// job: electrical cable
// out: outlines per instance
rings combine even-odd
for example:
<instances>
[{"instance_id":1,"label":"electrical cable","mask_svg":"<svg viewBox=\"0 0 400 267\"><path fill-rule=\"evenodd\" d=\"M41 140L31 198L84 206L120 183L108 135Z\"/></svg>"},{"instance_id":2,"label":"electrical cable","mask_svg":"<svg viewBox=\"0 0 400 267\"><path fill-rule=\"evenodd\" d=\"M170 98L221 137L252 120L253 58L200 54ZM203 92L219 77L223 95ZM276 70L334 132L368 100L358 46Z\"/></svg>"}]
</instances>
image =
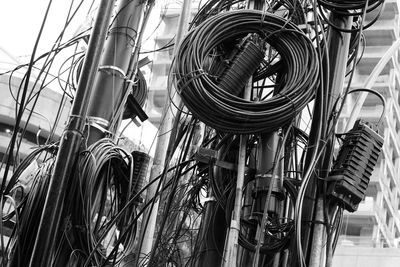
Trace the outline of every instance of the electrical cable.
<instances>
[{"instance_id":1,"label":"electrical cable","mask_svg":"<svg viewBox=\"0 0 400 267\"><path fill-rule=\"evenodd\" d=\"M350 94L357 92L367 92L373 94L378 97L381 101L383 107L381 115L377 123L377 127L381 123L383 118L385 114L386 108L386 103L385 99L382 94L381 94L375 90L366 88L359 88L355 89L352 89L348 91L347 95Z\"/></svg>"},{"instance_id":2,"label":"electrical cable","mask_svg":"<svg viewBox=\"0 0 400 267\"><path fill-rule=\"evenodd\" d=\"M337 30L344 32L349 32L349 33L358 31L361 27L367 29L373 25L378 19L382 11L384 0L353 0L342 2L344 1L334 0L332 1L318 0L320 13L319 13L326 23L331 27ZM360 27L349 30L340 28L331 23L324 12L323 7L327 9L331 12L337 14L341 16L351 16L359 21ZM371 12L378 8L379 8L374 17L367 25L363 25L363 14Z\"/></svg>"},{"instance_id":3,"label":"electrical cable","mask_svg":"<svg viewBox=\"0 0 400 267\"><path fill-rule=\"evenodd\" d=\"M240 10L221 13L210 18L189 33L181 44L174 66L175 75L177 88L182 100L196 118L219 131L244 134L264 132L271 132L289 123L314 96L314 92L319 83L319 66L317 54L311 42L297 26L273 14L266 15L258 11L248 10ZM250 33L256 33L274 47L280 54L286 68L282 83L276 95L265 101L254 102L237 97L220 89L212 75L205 67L205 62L214 48L224 41L231 40L245 36Z\"/></svg>"}]
</instances>

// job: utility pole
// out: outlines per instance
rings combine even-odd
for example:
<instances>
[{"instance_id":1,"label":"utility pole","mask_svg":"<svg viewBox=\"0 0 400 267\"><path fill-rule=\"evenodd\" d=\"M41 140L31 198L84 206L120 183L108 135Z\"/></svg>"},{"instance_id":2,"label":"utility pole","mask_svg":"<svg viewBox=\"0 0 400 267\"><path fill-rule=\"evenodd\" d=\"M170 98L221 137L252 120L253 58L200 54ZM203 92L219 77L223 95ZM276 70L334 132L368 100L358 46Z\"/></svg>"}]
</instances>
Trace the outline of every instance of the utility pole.
<instances>
[{"instance_id":1,"label":"utility pole","mask_svg":"<svg viewBox=\"0 0 400 267\"><path fill-rule=\"evenodd\" d=\"M52 174L36 237L32 253L31 252L29 266L34 267L41 266L45 267L50 266L55 252L54 247L55 241L59 236L65 197L70 181L72 171L83 140L83 132L85 124L87 112L87 104L91 95L93 82L97 71L110 19L115 1L101 0L89 42L88 48L76 94L66 128L62 135L53 174Z\"/></svg>"},{"instance_id":2,"label":"utility pole","mask_svg":"<svg viewBox=\"0 0 400 267\"><path fill-rule=\"evenodd\" d=\"M264 241L265 229L268 217L267 214L272 212L278 214L281 210L277 210L279 206L272 193L279 193L279 189L280 187L278 183L279 175L277 175L276 169L278 164L275 160L275 156L277 152L279 140L278 132L273 132L266 134L260 134L258 138L259 142L256 153L257 153L256 172L255 181L253 191L255 194L253 201L255 203L261 203L261 206L257 204L253 205L252 211L262 215L259 219L261 223L250 238L254 238L257 242L255 253L251 256L249 252L245 252L243 260L244 260L246 266L258 267L263 257L260 253L260 248ZM249 2L248 9L257 9L262 10L265 4L261 1L254 0ZM278 260L278 254L274 257Z\"/></svg>"},{"instance_id":3,"label":"utility pole","mask_svg":"<svg viewBox=\"0 0 400 267\"><path fill-rule=\"evenodd\" d=\"M162 174L165 168L168 145L171 137L171 130L173 126L175 117L178 111L174 106L180 106L181 100L173 85L169 84L170 90L170 97L168 97L163 111L163 117L159 129L159 134L157 140L157 144L150 174L150 183L152 184L147 191L146 198L146 202L152 201L152 199L156 196L160 181L158 182L152 183L152 181ZM151 252L159 206L159 200L157 199L150 208L145 211L142 222L142 227L140 232L139 251L140 249L138 259L141 264L145 259L147 255ZM188 28L191 11L191 0L184 0L183 2L182 9L178 24L173 55L175 56L178 50L180 44ZM172 98L173 105L172 103L170 98Z\"/></svg>"},{"instance_id":4,"label":"utility pole","mask_svg":"<svg viewBox=\"0 0 400 267\"><path fill-rule=\"evenodd\" d=\"M232 212L231 220L229 229L226 241L225 246L223 257L223 261L222 266L224 267L237 266L237 261L239 245L238 243L240 228L240 221L242 204L242 200L244 181L245 172L246 156L246 150L248 137L249 136L245 135L240 136L239 151L238 159L237 178L236 184L234 208ZM248 88L247 91L250 91L252 86L253 85L249 84L250 90Z\"/></svg>"},{"instance_id":5,"label":"utility pole","mask_svg":"<svg viewBox=\"0 0 400 267\"><path fill-rule=\"evenodd\" d=\"M127 80L127 73L134 47L136 43L139 26L143 12L143 8L147 1L137 0L120 0L116 15L109 28L110 19L115 1L103 0L100 5L93 31L90 40L83 71L80 78L77 93L72 110L70 121L63 135L54 173L46 201L44 212L42 216L39 230L31 260L30 266L50 266L52 247L54 247L54 240L60 225L62 209L69 178L83 139L82 134L87 120L89 124L88 141L89 145L104 137L108 133L114 134L120 122L119 118L124 107L126 96L124 84L131 81ZM104 42L106 47L103 52Z\"/></svg>"},{"instance_id":6,"label":"utility pole","mask_svg":"<svg viewBox=\"0 0 400 267\"><path fill-rule=\"evenodd\" d=\"M109 27L107 39L104 51L99 66L99 70L96 76L92 96L89 103L88 112L89 131L88 144L89 145L104 137L107 133L114 134L118 127L120 115L124 108L127 95L125 84L133 82L128 80L128 70L132 54L137 41L138 33L144 7L147 1L139 0L121 0L117 9L116 15L113 19L111 26Z\"/></svg>"},{"instance_id":7,"label":"utility pole","mask_svg":"<svg viewBox=\"0 0 400 267\"><path fill-rule=\"evenodd\" d=\"M336 112L334 104L339 97L343 89L348 56L351 33L347 32L339 31L331 27L329 31L327 43L329 51L329 76L328 99L328 109L327 116ZM313 238L310 247L309 267L319 267L325 256L325 250L323 249L326 243L326 226L322 223L316 223L313 228ZM332 136L330 140L326 140L328 144L325 151L324 155L321 159L321 163L320 168L322 169L319 175L323 177L327 177L328 171L322 171L323 170L329 170L332 162L334 145ZM330 20L330 22L338 28L350 31L352 24L352 16L342 16L332 13ZM318 190L313 205L316 205L313 221L324 222L324 209L326 208L323 204L323 197ZM323 134L323 139L328 138L328 132L332 126L330 125L326 125ZM327 123L329 118L325 118Z\"/></svg>"}]
</instances>

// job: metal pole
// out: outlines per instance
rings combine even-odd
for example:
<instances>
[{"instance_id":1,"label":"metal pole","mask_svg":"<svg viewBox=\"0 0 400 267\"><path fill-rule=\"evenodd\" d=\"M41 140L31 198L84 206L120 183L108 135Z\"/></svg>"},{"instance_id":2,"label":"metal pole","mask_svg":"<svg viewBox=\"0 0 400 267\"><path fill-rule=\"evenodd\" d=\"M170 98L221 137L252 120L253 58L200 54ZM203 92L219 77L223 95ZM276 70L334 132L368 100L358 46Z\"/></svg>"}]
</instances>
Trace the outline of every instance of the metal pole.
<instances>
[{"instance_id":1,"label":"metal pole","mask_svg":"<svg viewBox=\"0 0 400 267\"><path fill-rule=\"evenodd\" d=\"M334 111L333 106L343 89L350 42L351 33L340 32L331 28L328 36L329 62L330 71L329 74L329 91L328 114ZM322 248L325 243L325 237L324 233L326 230L325 225L321 223L318 223L313 225L313 239L311 245L309 263L310 261L310 267L316 267L320 266L321 258L323 258L325 252ZM351 29L352 21L352 17L350 16L345 17L337 15L333 13L330 19L333 24L342 29ZM318 195L316 200L315 220L323 220L324 216L323 196ZM329 169L331 166L324 166L323 162L330 164L332 158L333 146L326 145L325 161L321 160L321 165L323 169ZM326 132L322 134L326 137Z\"/></svg>"},{"instance_id":2,"label":"metal pole","mask_svg":"<svg viewBox=\"0 0 400 267\"><path fill-rule=\"evenodd\" d=\"M157 145L150 174L150 182L157 178L164 170L168 146L171 134L171 130L173 125L173 121L177 110L174 105L180 106L181 100L174 87L172 85L170 89L171 99L172 97L174 104L171 104L171 100L167 96L167 101L164 107L163 115L163 119L159 129L159 133L157 141ZM159 202L157 199L151 209L146 211L143 216L141 233L139 258L140 258L140 262L149 254L152 248L158 210ZM184 0L175 39L174 53L172 54L176 55L179 46L187 30L189 24L191 7L191 0ZM154 182L149 188L146 195L146 202L151 201L156 194L156 191L158 187L158 182Z\"/></svg>"},{"instance_id":3,"label":"metal pole","mask_svg":"<svg viewBox=\"0 0 400 267\"><path fill-rule=\"evenodd\" d=\"M229 230L226 242L225 247L222 266L227 267L237 266L236 265L238 253L238 242L240 227L240 217L242 205L242 200L245 170L246 153L246 149L248 137L247 135L241 135L240 138L237 174L236 190L235 197L234 208L232 212L232 216Z\"/></svg>"},{"instance_id":4,"label":"metal pole","mask_svg":"<svg viewBox=\"0 0 400 267\"><path fill-rule=\"evenodd\" d=\"M277 132L275 132L268 136L263 134L260 138L259 157L257 165L256 190L261 190L261 192L267 190L267 194L262 194L260 195L262 206L255 210L262 214L260 226L257 227L256 237L257 243L255 252L253 257L252 266L257 267L259 266L260 258L260 251L261 245L264 241L265 229L267 224L268 214L270 212L274 212L278 213L277 207L278 207L277 202L272 195L272 192L279 192L282 185L278 184L277 178L279 178L278 173L281 169L276 165L280 162L275 162L279 139Z\"/></svg>"},{"instance_id":5,"label":"metal pole","mask_svg":"<svg viewBox=\"0 0 400 267\"><path fill-rule=\"evenodd\" d=\"M314 233L312 243L312 248L310 252L310 262L309 266L312 267L319 267L320 265L323 253L323 249L325 242L324 238L325 228L322 224L322 223L324 219L324 213L323 215L324 209L323 200L322 198L318 198L317 203L315 220L317 224L314 228Z\"/></svg>"},{"instance_id":6,"label":"metal pole","mask_svg":"<svg viewBox=\"0 0 400 267\"><path fill-rule=\"evenodd\" d=\"M89 103L88 114L89 125L92 126L89 131L88 144L89 145L104 137L106 133L105 130L113 132L114 129L110 129L111 118L112 120L124 106L125 90L124 83L128 82L127 73L137 38L137 34L143 11L146 1L140 0L121 0L118 6L116 15L113 19L112 24L109 29L105 49L100 61L99 70L94 83L92 96Z\"/></svg>"},{"instance_id":7,"label":"metal pole","mask_svg":"<svg viewBox=\"0 0 400 267\"><path fill-rule=\"evenodd\" d=\"M351 33L340 32L335 29L330 29L327 40L329 52L329 87L330 91L328 97L329 101L329 105L328 114L333 111L333 105L339 97L343 90L347 64ZM352 16L345 17L339 16L333 13L330 19L332 24L343 29L350 30L352 25Z\"/></svg>"},{"instance_id":8,"label":"metal pole","mask_svg":"<svg viewBox=\"0 0 400 267\"><path fill-rule=\"evenodd\" d=\"M100 4L95 22L89 42L87 53L84 62L83 67L68 123L62 136L53 175L52 174L47 195L38 229L34 247L30 259L29 266L33 267L42 266L51 266L51 261L53 258L54 247L55 241L60 233L60 225L64 204L64 200L70 179L71 173L80 149L87 111L87 104L91 94L93 82L96 74L110 19L113 8L114 1L102 0Z\"/></svg>"},{"instance_id":9,"label":"metal pole","mask_svg":"<svg viewBox=\"0 0 400 267\"><path fill-rule=\"evenodd\" d=\"M192 126L194 127L193 134L193 138L191 142L191 146L187 157L187 160L191 159L195 155L202 143L204 139L205 129L205 125L199 121L194 125ZM176 229L181 216L181 212L179 211L172 211L172 217L170 213L171 221L172 221L174 226L173 229ZM183 177L183 179L179 181L179 187L185 186L190 181L193 174L192 172L187 172ZM184 190L181 190L178 195L178 200L180 204L179 203L180 206L185 199L185 194L188 193ZM188 169L194 166L195 164L196 163L192 162L187 166L187 170Z\"/></svg>"},{"instance_id":10,"label":"metal pole","mask_svg":"<svg viewBox=\"0 0 400 267\"><path fill-rule=\"evenodd\" d=\"M225 213L214 198L212 190L211 192L210 190L208 199L203 206L205 211L202 217L195 249L196 249L195 267L199 267L220 266L221 261L224 248L224 243L227 231Z\"/></svg>"},{"instance_id":11,"label":"metal pole","mask_svg":"<svg viewBox=\"0 0 400 267\"><path fill-rule=\"evenodd\" d=\"M246 160L246 149L247 145L248 135L241 135L240 138L238 157L237 177L236 186L234 205L231 217L230 227L228 233L225 243L222 266L225 267L237 266L238 250L239 246L238 242L240 229L240 218L242 205L242 201L244 181ZM252 77L250 79L246 86L244 94L244 99L250 99L251 95L252 85Z\"/></svg>"},{"instance_id":12,"label":"metal pole","mask_svg":"<svg viewBox=\"0 0 400 267\"><path fill-rule=\"evenodd\" d=\"M379 75L382 71L385 66L388 62L394 55L396 51L400 48L400 38L388 49L384 55L380 60L373 70L370 75L367 79L363 87L366 88L371 88L375 83ZM358 97L354 105L346 126L346 132L352 129L357 118L358 117L368 93L369 92L361 92Z\"/></svg>"}]
</instances>

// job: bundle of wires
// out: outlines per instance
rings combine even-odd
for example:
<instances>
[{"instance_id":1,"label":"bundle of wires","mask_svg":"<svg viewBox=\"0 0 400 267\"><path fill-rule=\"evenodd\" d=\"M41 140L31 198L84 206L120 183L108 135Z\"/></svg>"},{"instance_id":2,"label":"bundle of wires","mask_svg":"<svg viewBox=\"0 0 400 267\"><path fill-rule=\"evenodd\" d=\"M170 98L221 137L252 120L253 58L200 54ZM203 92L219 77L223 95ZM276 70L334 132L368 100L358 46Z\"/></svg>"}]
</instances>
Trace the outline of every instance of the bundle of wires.
<instances>
[{"instance_id":1,"label":"bundle of wires","mask_svg":"<svg viewBox=\"0 0 400 267\"><path fill-rule=\"evenodd\" d=\"M277 1L272 3L271 7L267 10L270 12L275 13L281 13L282 11L285 13L281 14L281 15L297 25L302 24L304 24L306 21L305 15L306 13L300 0L283 0L281 1Z\"/></svg>"},{"instance_id":2,"label":"bundle of wires","mask_svg":"<svg viewBox=\"0 0 400 267\"><path fill-rule=\"evenodd\" d=\"M289 123L311 100L319 83L319 62L316 50L308 37L294 24L278 16L253 10L239 10L222 13L210 18L189 33L181 44L178 55L175 60L174 70L178 91L184 103L194 116L211 127L224 132L246 134L264 132L271 132ZM223 90L218 86L213 73L206 69L207 63L215 48L225 42L239 42L248 34L257 34L279 53L284 66L280 75L280 84L274 96L266 100L255 102L241 98Z\"/></svg>"},{"instance_id":3,"label":"bundle of wires","mask_svg":"<svg viewBox=\"0 0 400 267\"><path fill-rule=\"evenodd\" d=\"M7 223L7 221L15 221L15 226L10 237L10 240L6 246L2 242L2 251L9 254L8 263L7 262L7 257L2 257L1 266L28 266L30 258L26 255L30 255L34 246L36 236L45 200L47 196L47 192L51 174L53 172L55 160L55 152L57 146L44 146L35 150L29 155L24 160L15 172L16 176L15 181L13 176L11 180L10 188L4 198L13 203L13 211L2 217L2 223ZM32 184L28 193L24 184L19 183L19 178L23 171L27 168L30 163L39 158L46 159L40 164L39 168L30 173ZM18 192L19 190L22 194L20 198L13 198L14 192ZM50 154L46 155L47 151Z\"/></svg>"},{"instance_id":4,"label":"bundle of wires","mask_svg":"<svg viewBox=\"0 0 400 267\"><path fill-rule=\"evenodd\" d=\"M88 147L87 151L82 153L76 173L79 179L79 183L73 184L76 188L74 195L71 199L71 211L72 223L75 227L75 233L76 245L73 245L72 250L81 252L76 257L81 266L102 266L106 264L115 264L132 252L136 228L136 224L132 221L135 211L131 199L133 189L135 185L133 179L133 165L132 156L124 150L118 147L109 139L102 139ZM127 207L128 201L131 206Z\"/></svg>"},{"instance_id":5,"label":"bundle of wires","mask_svg":"<svg viewBox=\"0 0 400 267\"><path fill-rule=\"evenodd\" d=\"M369 0L367 4L367 0L348 0L344 1L340 0L318 0L319 4L327 9L331 10L332 12L346 16L362 15L362 11L360 15L360 10L364 8L368 3L367 12L371 11L383 4L384 0Z\"/></svg>"},{"instance_id":6,"label":"bundle of wires","mask_svg":"<svg viewBox=\"0 0 400 267\"><path fill-rule=\"evenodd\" d=\"M319 13L326 23L337 30L345 32L352 32L357 31L362 28L362 29L366 29L373 25L378 19L383 7L384 0L353 0L349 1L333 0L318 0L319 7L320 13ZM339 16L349 16L353 17L353 21L359 23L355 23L360 27L353 27L353 29L348 30L339 28L332 23L330 21L325 11L328 11ZM364 21L364 13L374 13L373 18L365 25L363 25Z\"/></svg>"},{"instance_id":7,"label":"bundle of wires","mask_svg":"<svg viewBox=\"0 0 400 267\"><path fill-rule=\"evenodd\" d=\"M208 0L199 10L195 16L192 21L191 26L197 26L203 22L208 18L223 11L226 11L231 9L236 5L237 5L239 10L241 8L239 7L245 8L246 4L246 0Z\"/></svg>"},{"instance_id":8,"label":"bundle of wires","mask_svg":"<svg viewBox=\"0 0 400 267\"><path fill-rule=\"evenodd\" d=\"M219 13L231 10L245 9L247 5L247 1L243 0L209 0L201 7L193 19L191 25L192 27L197 26L203 22L209 17ZM276 12L280 13L284 17L290 20L296 24L300 24L305 23L305 13L301 1L297 0L282 0L280 1L272 1L269 3L268 12L274 13ZM262 10L264 3L261 1L255 1L254 4L255 4L254 9L257 10Z\"/></svg>"}]
</instances>

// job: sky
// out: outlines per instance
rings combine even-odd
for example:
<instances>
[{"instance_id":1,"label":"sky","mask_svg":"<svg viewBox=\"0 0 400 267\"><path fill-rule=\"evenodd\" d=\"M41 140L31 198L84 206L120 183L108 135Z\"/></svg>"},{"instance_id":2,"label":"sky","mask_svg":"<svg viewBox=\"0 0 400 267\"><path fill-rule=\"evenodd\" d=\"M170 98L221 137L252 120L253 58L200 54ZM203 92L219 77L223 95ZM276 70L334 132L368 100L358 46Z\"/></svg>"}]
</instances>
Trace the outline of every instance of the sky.
<instances>
[{"instance_id":1,"label":"sky","mask_svg":"<svg viewBox=\"0 0 400 267\"><path fill-rule=\"evenodd\" d=\"M50 1L42 0L10 0L0 2L0 46L18 58L25 57L31 53L41 26L45 12ZM65 0L52 0L48 16L39 45L39 52L43 52L49 49L63 28L68 12L69 7L73 2L75 7L81 1ZM87 14L92 1L85 1L77 15L72 22L67 32L67 36L71 37L85 20Z\"/></svg>"},{"instance_id":2,"label":"sky","mask_svg":"<svg viewBox=\"0 0 400 267\"><path fill-rule=\"evenodd\" d=\"M38 35L43 18L49 2L52 2L48 16L39 45L39 52L46 52L51 46L64 26L65 21L67 17L69 8L72 2L75 9L82 0L10 0L6 1L4 0L0 2L0 46L17 57L23 57L31 54L33 46ZM72 37L78 30L81 25L94 17L99 0L84 0L75 17L69 26L66 33L66 37ZM159 16L158 15L160 6L164 6L168 0L158 0L156 5L152 13L153 17L149 21L146 29L151 34L158 23ZM89 11L92 4L93 8Z\"/></svg>"},{"instance_id":3,"label":"sky","mask_svg":"<svg viewBox=\"0 0 400 267\"><path fill-rule=\"evenodd\" d=\"M40 29L48 4L52 2L43 32L41 37L36 55L49 51L63 28L67 17L69 8L72 2L74 9L82 0L10 0L0 2L0 47L12 55L21 63L29 62L30 56ZM95 0L85 0L82 5L77 14L67 29L64 40L67 40L72 37L77 33L80 27L92 19L95 14L95 10L89 11L93 2L99 2ZM151 147L153 152L155 146L153 141L156 134L156 128L145 121L144 127L141 127L139 131L135 126L127 128L126 133L136 140L141 139L142 144L146 147ZM155 25L157 20L152 19L151 23ZM158 12L153 9L153 13ZM0 62L5 59L0 58ZM164 3L164 0L159 1ZM96 3L93 8L96 8ZM149 28L153 27L150 24Z\"/></svg>"}]
</instances>

